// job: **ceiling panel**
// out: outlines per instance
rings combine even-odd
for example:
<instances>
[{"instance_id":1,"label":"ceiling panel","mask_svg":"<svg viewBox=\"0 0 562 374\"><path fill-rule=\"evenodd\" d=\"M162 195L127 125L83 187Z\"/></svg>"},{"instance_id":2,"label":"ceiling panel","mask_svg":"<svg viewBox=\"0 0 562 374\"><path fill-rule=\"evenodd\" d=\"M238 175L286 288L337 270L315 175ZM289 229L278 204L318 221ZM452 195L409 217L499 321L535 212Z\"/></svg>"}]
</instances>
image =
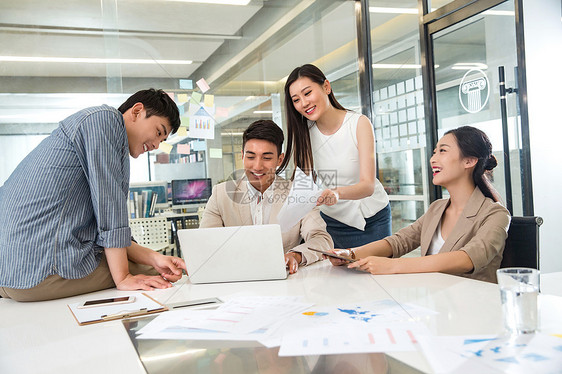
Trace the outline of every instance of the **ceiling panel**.
<instances>
[{"instance_id":1,"label":"ceiling panel","mask_svg":"<svg viewBox=\"0 0 562 374\"><path fill-rule=\"evenodd\" d=\"M236 81L279 81L288 75L294 67L313 62L355 40L356 31L355 24L354 6L353 2L345 2L327 14L322 14L322 18L308 26L282 45L268 54L264 55L260 62L250 67L236 78ZM340 61L335 64L341 66L356 61L356 53L340 57Z\"/></svg>"},{"instance_id":2,"label":"ceiling panel","mask_svg":"<svg viewBox=\"0 0 562 374\"><path fill-rule=\"evenodd\" d=\"M105 20L107 26L111 26L116 13L118 20L118 28L124 30L139 30L163 32L187 32L209 34L235 34L262 6L262 1L253 1L247 6L214 5L162 0L51 0L47 1L35 0L0 1L0 23L39 26L90 28L103 29ZM105 19L104 19L101 4L105 5Z\"/></svg>"},{"instance_id":3,"label":"ceiling panel","mask_svg":"<svg viewBox=\"0 0 562 374\"><path fill-rule=\"evenodd\" d=\"M0 56L98 58L113 58L167 60L189 60L195 62L190 65L125 64L116 67L103 64L33 62L0 62L0 76L45 77L106 77L110 68L111 76L120 70L123 77L187 78L218 49L227 38L240 38L237 34L244 24L262 8L262 1L253 1L247 6L210 5L161 0L52 0L48 1L28 0L0 1ZM120 31L120 35L104 33L102 29L114 26ZM105 18L102 14L101 3L105 6Z\"/></svg>"}]
</instances>

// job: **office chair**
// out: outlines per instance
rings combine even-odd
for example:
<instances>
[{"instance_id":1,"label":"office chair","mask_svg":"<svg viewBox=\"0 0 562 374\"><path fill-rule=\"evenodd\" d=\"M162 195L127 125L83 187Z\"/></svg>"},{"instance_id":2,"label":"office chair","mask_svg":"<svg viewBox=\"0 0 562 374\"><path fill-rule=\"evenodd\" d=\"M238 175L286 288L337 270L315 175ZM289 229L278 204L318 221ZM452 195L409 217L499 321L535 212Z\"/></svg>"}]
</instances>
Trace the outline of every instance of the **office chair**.
<instances>
[{"instance_id":1,"label":"office chair","mask_svg":"<svg viewBox=\"0 0 562 374\"><path fill-rule=\"evenodd\" d=\"M530 216L526 217L512 217L507 239L500 268L511 267L525 267L539 269L539 228L543 221L541 217Z\"/></svg>"},{"instance_id":2,"label":"office chair","mask_svg":"<svg viewBox=\"0 0 562 374\"><path fill-rule=\"evenodd\" d=\"M165 217L151 217L147 218L130 219L129 223L132 235L135 239L137 243L141 245L156 251L162 251L165 255L170 243L169 239L170 229L170 224Z\"/></svg>"}]
</instances>

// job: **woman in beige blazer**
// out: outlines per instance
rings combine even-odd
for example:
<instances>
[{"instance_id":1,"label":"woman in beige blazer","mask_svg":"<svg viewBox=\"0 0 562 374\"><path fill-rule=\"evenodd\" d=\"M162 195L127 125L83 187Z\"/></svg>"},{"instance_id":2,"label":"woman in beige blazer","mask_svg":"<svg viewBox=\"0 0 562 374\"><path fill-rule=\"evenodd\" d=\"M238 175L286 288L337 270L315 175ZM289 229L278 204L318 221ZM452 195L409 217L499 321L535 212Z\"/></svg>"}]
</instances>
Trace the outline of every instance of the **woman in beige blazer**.
<instances>
[{"instance_id":1,"label":"woman in beige blazer","mask_svg":"<svg viewBox=\"0 0 562 374\"><path fill-rule=\"evenodd\" d=\"M492 146L486 134L476 128L464 126L446 133L439 141L430 160L433 173L433 183L446 188L451 196L447 199L443 199L433 202L427 212L411 225L384 239L355 248L335 250L336 253L359 259L347 267L356 268L375 274L383 274L429 272L443 272L496 283L496 273L501 261L511 215L499 202L498 194L488 181L486 173L496 166L497 162L492 153ZM422 256L419 258L398 258L420 246ZM329 258L334 265L343 265L345 261Z\"/></svg>"}]
</instances>

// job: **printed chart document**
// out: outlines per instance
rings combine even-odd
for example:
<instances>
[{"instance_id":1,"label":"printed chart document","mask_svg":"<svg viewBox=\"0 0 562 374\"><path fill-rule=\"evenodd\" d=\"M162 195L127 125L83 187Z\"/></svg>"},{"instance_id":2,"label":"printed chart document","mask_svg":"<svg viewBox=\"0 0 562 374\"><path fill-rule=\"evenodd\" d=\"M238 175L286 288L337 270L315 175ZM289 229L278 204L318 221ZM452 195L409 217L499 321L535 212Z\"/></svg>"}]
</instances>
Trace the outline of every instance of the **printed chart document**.
<instances>
[{"instance_id":1,"label":"printed chart document","mask_svg":"<svg viewBox=\"0 0 562 374\"><path fill-rule=\"evenodd\" d=\"M363 337L362 341L366 342L362 329L378 325L384 327L393 324L397 330L400 323L408 324L420 318L437 314L435 311L412 304L401 304L389 299L336 306L313 307L301 313L295 315L287 320L269 327L267 333L257 340L266 347L280 346L283 342L288 345L293 344L295 340L303 341L304 336L300 331L307 331L311 338L316 338L324 333L328 339L332 331L343 331L344 335L352 331ZM327 353L336 353L339 348L333 344L325 347ZM371 352L381 348L372 344L365 350ZM293 353L292 349L282 351L288 356ZM400 345L392 345L391 348L400 348ZM419 325L414 331L420 332ZM377 338L377 344L382 343ZM290 337L293 332L294 336Z\"/></svg>"},{"instance_id":2,"label":"printed chart document","mask_svg":"<svg viewBox=\"0 0 562 374\"><path fill-rule=\"evenodd\" d=\"M176 311L162 315L152 321L139 331L139 339L169 339L173 337L177 339L205 339L228 340L257 340L265 335L268 327L295 314L310 308L313 304L301 302L299 297L255 297L240 297L227 301L219 308L209 311Z\"/></svg>"},{"instance_id":3,"label":"printed chart document","mask_svg":"<svg viewBox=\"0 0 562 374\"><path fill-rule=\"evenodd\" d=\"M277 217L282 232L285 232L295 225L316 206L316 202L322 191L314 182L311 175L309 176L304 173L301 169L297 167L295 173L295 177L288 196Z\"/></svg>"},{"instance_id":4,"label":"printed chart document","mask_svg":"<svg viewBox=\"0 0 562 374\"><path fill-rule=\"evenodd\" d=\"M426 358L436 373L456 373L460 374L485 373L562 373L562 338L540 333L514 336L477 335L471 336L420 336L418 339Z\"/></svg>"},{"instance_id":5,"label":"printed chart document","mask_svg":"<svg viewBox=\"0 0 562 374\"><path fill-rule=\"evenodd\" d=\"M311 308L288 321L280 334L280 356L312 355L360 352L386 352L415 350L416 336L428 334L427 326L414 321L414 318L437 314L435 311L411 304L401 304L389 299L375 301L337 306L317 307ZM270 344L276 335L273 331L265 342Z\"/></svg>"},{"instance_id":6,"label":"printed chart document","mask_svg":"<svg viewBox=\"0 0 562 374\"><path fill-rule=\"evenodd\" d=\"M427 329L423 324L413 322L409 323L386 324L387 326L366 324L362 326L353 325L349 326L340 325L330 329L320 326L316 326L286 333L283 337L278 356L324 355L329 354L362 353L381 352L416 351L417 335L427 334Z\"/></svg>"},{"instance_id":7,"label":"printed chart document","mask_svg":"<svg viewBox=\"0 0 562 374\"><path fill-rule=\"evenodd\" d=\"M204 329L190 327L194 321L204 321L208 316L210 311L202 310L176 310L161 314L139 331L138 339L198 340L235 341L257 341L267 334L267 329L259 329L250 333L234 333Z\"/></svg>"}]
</instances>

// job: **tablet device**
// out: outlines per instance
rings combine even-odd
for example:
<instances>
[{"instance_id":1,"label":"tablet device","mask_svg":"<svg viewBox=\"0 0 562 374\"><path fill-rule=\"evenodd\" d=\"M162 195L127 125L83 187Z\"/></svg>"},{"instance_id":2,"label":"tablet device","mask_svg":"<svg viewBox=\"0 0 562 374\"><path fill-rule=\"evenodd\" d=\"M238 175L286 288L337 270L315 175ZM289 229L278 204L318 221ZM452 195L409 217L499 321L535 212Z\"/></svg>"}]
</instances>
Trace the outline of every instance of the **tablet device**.
<instances>
[{"instance_id":1,"label":"tablet device","mask_svg":"<svg viewBox=\"0 0 562 374\"><path fill-rule=\"evenodd\" d=\"M327 256L343 260L350 263L355 261L357 260L353 259L343 256L335 254L334 253L322 250L309 247L307 248L313 251L318 252Z\"/></svg>"}]
</instances>

